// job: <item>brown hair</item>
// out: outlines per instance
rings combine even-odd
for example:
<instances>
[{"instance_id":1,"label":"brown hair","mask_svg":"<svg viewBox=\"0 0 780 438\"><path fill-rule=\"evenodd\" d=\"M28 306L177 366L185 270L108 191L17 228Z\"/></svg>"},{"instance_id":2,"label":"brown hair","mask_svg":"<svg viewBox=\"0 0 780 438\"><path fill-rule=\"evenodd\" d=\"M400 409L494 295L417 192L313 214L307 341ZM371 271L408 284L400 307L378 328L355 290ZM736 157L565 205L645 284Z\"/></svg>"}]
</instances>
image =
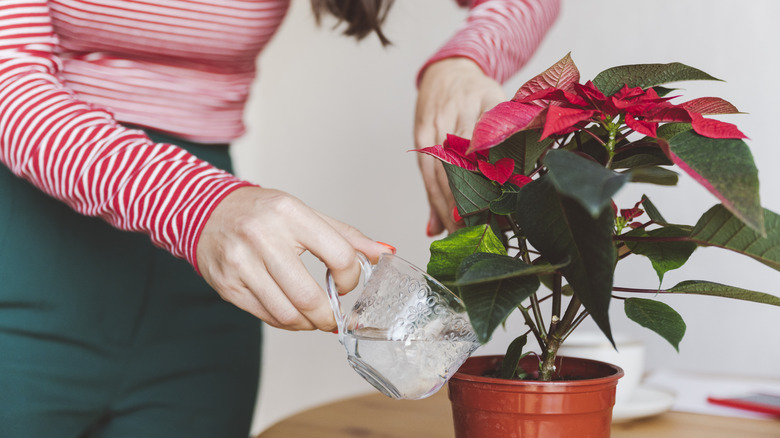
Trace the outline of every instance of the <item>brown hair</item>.
<instances>
[{"instance_id":1,"label":"brown hair","mask_svg":"<svg viewBox=\"0 0 780 438\"><path fill-rule=\"evenodd\" d=\"M391 44L382 31L381 27L394 0L311 0L316 22L320 24L323 13L330 13L338 19L337 25L343 22L347 24L344 34L348 36L353 36L360 40L372 32L376 33L383 46Z\"/></svg>"}]
</instances>

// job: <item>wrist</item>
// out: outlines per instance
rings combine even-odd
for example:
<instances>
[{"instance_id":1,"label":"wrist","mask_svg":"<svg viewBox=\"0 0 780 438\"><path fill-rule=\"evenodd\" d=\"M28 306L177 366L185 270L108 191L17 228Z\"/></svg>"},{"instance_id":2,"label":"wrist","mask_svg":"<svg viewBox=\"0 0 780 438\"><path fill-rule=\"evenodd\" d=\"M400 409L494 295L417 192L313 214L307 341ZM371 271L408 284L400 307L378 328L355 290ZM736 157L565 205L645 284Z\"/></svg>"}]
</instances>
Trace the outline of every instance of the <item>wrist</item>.
<instances>
[{"instance_id":1,"label":"wrist","mask_svg":"<svg viewBox=\"0 0 780 438\"><path fill-rule=\"evenodd\" d=\"M257 185L244 181L236 180L234 184L230 186L216 197L212 198L199 227L197 230L191 245L191 251L187 258L188 259L198 275L202 275L200 269L199 251L200 247L201 239L205 229L213 215L215 211L229 196L234 194L241 189L248 187L258 187Z\"/></svg>"},{"instance_id":2,"label":"wrist","mask_svg":"<svg viewBox=\"0 0 780 438\"><path fill-rule=\"evenodd\" d=\"M483 68L474 59L464 56L457 55L440 58L434 58L428 61L420 70L417 77L417 85L420 87L427 76L428 78L438 76L439 74L456 72L460 75L467 74L478 74L483 76L487 76Z\"/></svg>"}]
</instances>

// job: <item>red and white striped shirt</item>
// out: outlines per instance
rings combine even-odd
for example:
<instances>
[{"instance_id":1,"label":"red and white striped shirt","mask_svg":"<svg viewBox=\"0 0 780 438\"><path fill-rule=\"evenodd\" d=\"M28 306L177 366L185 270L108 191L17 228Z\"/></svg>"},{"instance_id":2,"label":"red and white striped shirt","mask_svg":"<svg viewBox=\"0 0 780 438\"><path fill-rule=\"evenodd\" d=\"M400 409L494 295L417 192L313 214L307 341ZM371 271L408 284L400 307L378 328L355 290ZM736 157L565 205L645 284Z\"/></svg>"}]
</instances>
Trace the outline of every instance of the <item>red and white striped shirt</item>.
<instances>
[{"instance_id":1,"label":"red and white striped shirt","mask_svg":"<svg viewBox=\"0 0 780 438\"><path fill-rule=\"evenodd\" d=\"M14 173L83 214L102 217L117 228L148 233L155 244L196 265L195 252L200 231L217 203L233 189L250 184L215 168L173 145L153 143L140 131L125 128L116 122L145 126L201 143L226 143L243 134L242 114L255 73L255 59L277 30L289 6L289 0L0 0L0 160ZM488 75L502 81L517 71L533 52L558 13L560 0L457 0L471 7L468 19L451 40L428 62L456 55L475 59Z\"/></svg>"}]
</instances>

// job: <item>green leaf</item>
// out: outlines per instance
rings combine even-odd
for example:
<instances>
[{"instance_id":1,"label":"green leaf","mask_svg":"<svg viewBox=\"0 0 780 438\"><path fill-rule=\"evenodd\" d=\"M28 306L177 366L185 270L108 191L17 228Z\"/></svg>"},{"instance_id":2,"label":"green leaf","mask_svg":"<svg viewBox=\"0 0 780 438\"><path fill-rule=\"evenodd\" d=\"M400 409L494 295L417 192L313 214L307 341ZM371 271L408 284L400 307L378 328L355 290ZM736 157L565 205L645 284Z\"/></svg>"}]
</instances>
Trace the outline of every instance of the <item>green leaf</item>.
<instances>
[{"instance_id":1,"label":"green leaf","mask_svg":"<svg viewBox=\"0 0 780 438\"><path fill-rule=\"evenodd\" d=\"M619 150L616 153L611 166L612 169L634 168L639 167L661 165L674 165L658 146L654 145L647 146L632 148L623 151Z\"/></svg>"},{"instance_id":2,"label":"green leaf","mask_svg":"<svg viewBox=\"0 0 780 438\"><path fill-rule=\"evenodd\" d=\"M678 180L678 174L675 172L668 169L657 166L649 166L645 167L638 167L625 172L630 178L632 182L643 183L649 183L659 185L663 185L672 186L677 184Z\"/></svg>"},{"instance_id":3,"label":"green leaf","mask_svg":"<svg viewBox=\"0 0 780 438\"><path fill-rule=\"evenodd\" d=\"M702 245L710 245L725 248L751 257L771 267L776 270L780 270L780 216L769 210L763 209L766 234L762 235L747 226L722 205L716 205L706 212L696 224L690 236L692 240Z\"/></svg>"},{"instance_id":4,"label":"green leaf","mask_svg":"<svg viewBox=\"0 0 780 438\"><path fill-rule=\"evenodd\" d=\"M505 379L512 379L516 376L516 372L519 365L519 361L525 356L530 353L523 354L523 349L527 342L527 335L521 335L513 340L510 344L502 361L500 378Z\"/></svg>"},{"instance_id":5,"label":"green leaf","mask_svg":"<svg viewBox=\"0 0 780 438\"><path fill-rule=\"evenodd\" d=\"M458 287L459 294L465 305L473 328L480 342L484 343L488 342L496 328L527 298L539 289L540 281L536 275L512 276L512 272L502 274L500 269L485 274L486 278L492 276L497 280L473 282L467 285ZM469 276L469 272L478 271L471 276L480 276L479 272L487 268L489 264L477 262L467 258L462 264L459 270L458 280L464 276ZM508 259L512 257L503 256Z\"/></svg>"},{"instance_id":6,"label":"green leaf","mask_svg":"<svg viewBox=\"0 0 780 438\"><path fill-rule=\"evenodd\" d=\"M498 220L500 216L494 215L490 215L490 219L489 224L493 233L499 240L504 248L506 248L508 244L508 239L505 232L502 228L502 224Z\"/></svg>"},{"instance_id":7,"label":"green leaf","mask_svg":"<svg viewBox=\"0 0 780 438\"><path fill-rule=\"evenodd\" d=\"M535 265L530 265L520 260L510 256L492 253L474 253L464 259L459 268L456 281L451 284L455 286L465 286L508 279L525 276L552 273L566 265L567 261L561 264L553 265L547 263Z\"/></svg>"},{"instance_id":8,"label":"green leaf","mask_svg":"<svg viewBox=\"0 0 780 438\"><path fill-rule=\"evenodd\" d=\"M650 219L659 224L663 225L667 225L668 223L661 214L655 206L646 195L642 195L642 207Z\"/></svg>"},{"instance_id":9,"label":"green leaf","mask_svg":"<svg viewBox=\"0 0 780 438\"><path fill-rule=\"evenodd\" d=\"M667 64L642 64L618 66L610 68L600 73L594 78L593 82L599 90L607 96L611 96L622 88L626 84L629 88L640 87L644 89L673 82L692 80L720 80L700 70L681 63L676 62Z\"/></svg>"},{"instance_id":10,"label":"green leaf","mask_svg":"<svg viewBox=\"0 0 780 438\"><path fill-rule=\"evenodd\" d=\"M659 278L659 283L663 281L664 274L669 271L676 269L684 265L697 247L696 243L688 241L626 241L625 243L633 253L645 256L650 259L651 263ZM689 236L689 231L672 226L656 229L649 231L642 229L635 229L625 235L632 237L642 237L650 239L685 238Z\"/></svg>"},{"instance_id":11,"label":"green leaf","mask_svg":"<svg viewBox=\"0 0 780 438\"><path fill-rule=\"evenodd\" d=\"M526 130L514 134L498 145L490 149L489 156L490 163L494 163L503 158L512 158L515 162L515 173L529 174L535 169L537 162L541 156L553 142L553 138L548 138L540 141L541 131L537 130Z\"/></svg>"},{"instance_id":12,"label":"green leaf","mask_svg":"<svg viewBox=\"0 0 780 438\"><path fill-rule=\"evenodd\" d=\"M749 148L745 142L739 139L715 139L702 136L690 130L675 135L668 140L668 155L677 165L718 198L725 207L756 231L763 233L764 228L762 208L760 204L758 172Z\"/></svg>"},{"instance_id":13,"label":"green leaf","mask_svg":"<svg viewBox=\"0 0 780 438\"><path fill-rule=\"evenodd\" d=\"M614 223L614 213L609 205L594 219L578 202L560 195L551 181L548 174L524 186L519 195L518 209L515 215L529 242L541 253L544 258L555 264L563 263L568 259L569 263L560 270L574 290L575 295L580 299L597 324L607 337L612 340L608 311L611 296L616 253L612 238Z\"/></svg>"},{"instance_id":14,"label":"green leaf","mask_svg":"<svg viewBox=\"0 0 780 438\"><path fill-rule=\"evenodd\" d=\"M707 281L698 281L690 280L681 282L665 292L671 293L716 296L778 306L780 306L780 297L766 293L749 290Z\"/></svg>"},{"instance_id":15,"label":"green leaf","mask_svg":"<svg viewBox=\"0 0 780 438\"><path fill-rule=\"evenodd\" d=\"M627 316L632 320L642 326L654 331L660 335L665 339L679 352L679 344L685 334L686 326L681 316L676 311L666 304L658 301L638 298L629 298L625 300L624 310Z\"/></svg>"},{"instance_id":16,"label":"green leaf","mask_svg":"<svg viewBox=\"0 0 780 438\"><path fill-rule=\"evenodd\" d=\"M501 242L488 225L482 225L461 229L442 239L432 242L430 246L431 255L427 267L427 272L438 280L444 282L455 280L459 266L466 257L477 252L482 252L500 254L506 254L506 250Z\"/></svg>"},{"instance_id":17,"label":"green leaf","mask_svg":"<svg viewBox=\"0 0 780 438\"><path fill-rule=\"evenodd\" d=\"M518 194L519 190L514 190L505 188L500 197L490 202L489 207L490 211L499 215L509 215L515 211L518 198Z\"/></svg>"},{"instance_id":18,"label":"green leaf","mask_svg":"<svg viewBox=\"0 0 780 438\"><path fill-rule=\"evenodd\" d=\"M489 223L490 219L489 211L482 211L469 214L463 217L463 222L466 227L478 226L483 225ZM496 233L498 232L495 228L494 231Z\"/></svg>"},{"instance_id":19,"label":"green leaf","mask_svg":"<svg viewBox=\"0 0 780 438\"><path fill-rule=\"evenodd\" d=\"M460 215L465 218L468 216L487 209L491 201L497 198L501 195L501 189L481 175L453 165L443 163L456 204Z\"/></svg>"},{"instance_id":20,"label":"green leaf","mask_svg":"<svg viewBox=\"0 0 780 438\"><path fill-rule=\"evenodd\" d=\"M691 123L674 122L675 123L667 123L659 126L656 132L657 137L660 138L669 139L680 133L688 131L692 129ZM645 138L653 142L654 139L647 137Z\"/></svg>"},{"instance_id":21,"label":"green leaf","mask_svg":"<svg viewBox=\"0 0 780 438\"><path fill-rule=\"evenodd\" d=\"M679 90L676 88L668 88L660 86L655 86L651 88L653 88L659 97L663 97L669 94L674 91Z\"/></svg>"},{"instance_id":22,"label":"green leaf","mask_svg":"<svg viewBox=\"0 0 780 438\"><path fill-rule=\"evenodd\" d=\"M575 199L594 219L609 205L612 197L629 179L628 175L621 174L605 168L595 162L579 156L575 153L563 150L551 150L546 155L544 161L549 170L548 175L560 194Z\"/></svg>"},{"instance_id":23,"label":"green leaf","mask_svg":"<svg viewBox=\"0 0 780 438\"><path fill-rule=\"evenodd\" d=\"M609 133L606 128L596 125L589 128L589 133L582 131L575 132L569 142L560 149L582 152L593 158L597 163L606 163L608 160L608 152L604 145L609 137ZM617 141L616 150L628 144L628 140L624 138Z\"/></svg>"}]
</instances>

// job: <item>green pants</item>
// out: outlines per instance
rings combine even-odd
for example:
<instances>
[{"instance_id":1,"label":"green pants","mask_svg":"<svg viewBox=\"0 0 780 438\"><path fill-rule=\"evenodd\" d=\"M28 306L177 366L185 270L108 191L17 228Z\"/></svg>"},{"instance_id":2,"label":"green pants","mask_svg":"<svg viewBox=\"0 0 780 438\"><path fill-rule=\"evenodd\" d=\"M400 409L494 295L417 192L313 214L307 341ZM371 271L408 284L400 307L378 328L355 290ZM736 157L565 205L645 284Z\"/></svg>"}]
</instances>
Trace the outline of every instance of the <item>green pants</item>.
<instances>
[{"instance_id":1,"label":"green pants","mask_svg":"<svg viewBox=\"0 0 780 438\"><path fill-rule=\"evenodd\" d=\"M261 339L260 321L221 299L189 264L152 245L145 235L116 230L99 219L80 216L65 205L50 198L0 165L0 438L244 438L248 437L258 382ZM227 148L193 144L151 133L154 140L176 143L223 169L231 167Z\"/></svg>"}]
</instances>

